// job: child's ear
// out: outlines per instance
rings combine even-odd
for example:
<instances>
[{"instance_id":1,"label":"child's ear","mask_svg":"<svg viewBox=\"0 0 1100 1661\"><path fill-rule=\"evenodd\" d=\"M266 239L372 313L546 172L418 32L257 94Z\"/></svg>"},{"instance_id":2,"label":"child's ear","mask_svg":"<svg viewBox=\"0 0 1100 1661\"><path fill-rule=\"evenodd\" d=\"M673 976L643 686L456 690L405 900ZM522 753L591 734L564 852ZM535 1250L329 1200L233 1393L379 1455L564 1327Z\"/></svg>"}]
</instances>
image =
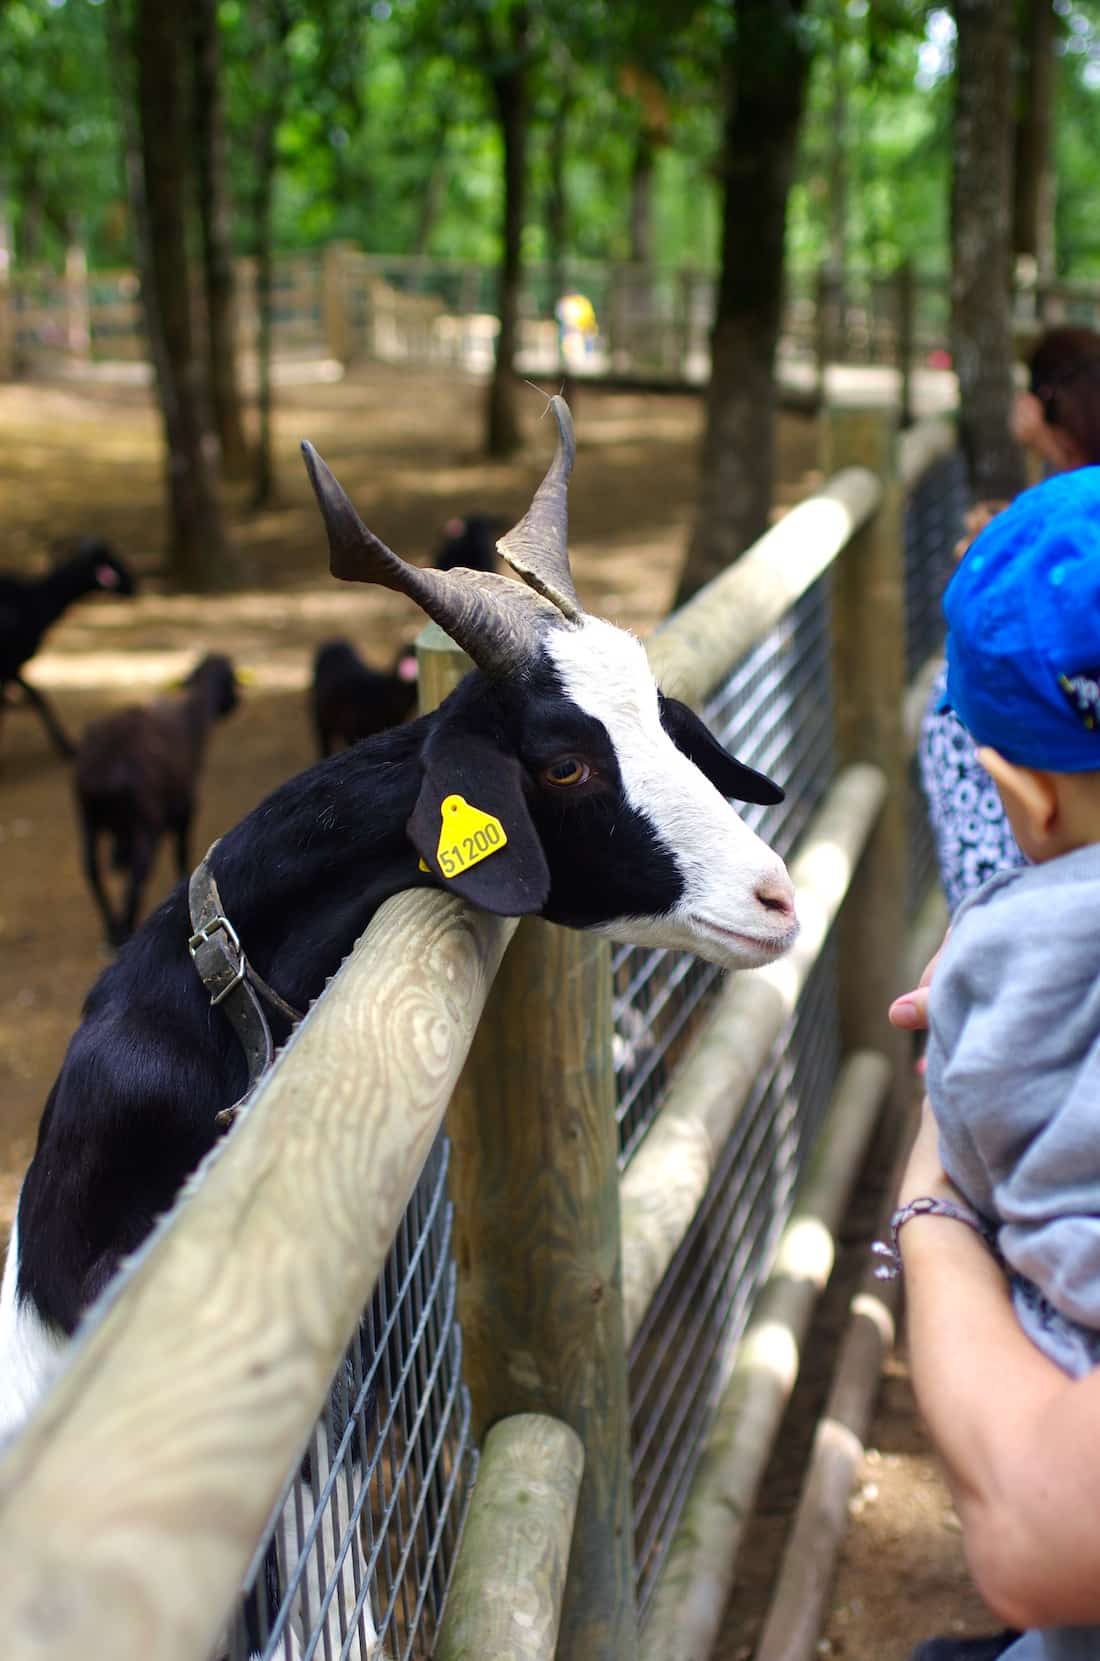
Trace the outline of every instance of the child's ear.
<instances>
[{"instance_id":1,"label":"child's ear","mask_svg":"<svg viewBox=\"0 0 1100 1661\"><path fill-rule=\"evenodd\" d=\"M977 749L978 760L991 776L1001 795L1010 819L1014 824L1018 821L1026 828L1029 838L1040 845L1046 841L1056 821L1058 812L1058 796L1050 773L1012 763L991 747L982 746Z\"/></svg>"}]
</instances>

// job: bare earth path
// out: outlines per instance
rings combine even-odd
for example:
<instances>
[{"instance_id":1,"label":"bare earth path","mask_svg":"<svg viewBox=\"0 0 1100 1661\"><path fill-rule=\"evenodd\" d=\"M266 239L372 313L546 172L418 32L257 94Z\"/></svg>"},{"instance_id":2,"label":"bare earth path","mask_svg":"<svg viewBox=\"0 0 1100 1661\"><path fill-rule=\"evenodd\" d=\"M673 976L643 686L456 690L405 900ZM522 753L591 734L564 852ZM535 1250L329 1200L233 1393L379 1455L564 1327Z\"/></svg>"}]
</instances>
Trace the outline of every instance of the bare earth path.
<instances>
[{"instance_id":1,"label":"bare earth path","mask_svg":"<svg viewBox=\"0 0 1100 1661\"><path fill-rule=\"evenodd\" d=\"M159 578L163 552L159 427L145 390L130 385L0 385L0 570L40 572L53 540L96 532L115 541L143 577L142 593L132 604L99 599L80 604L53 630L32 671L73 733L100 711L159 691L208 649L227 650L250 675L242 709L214 733L205 774L195 856L280 781L313 760L304 702L312 649L332 634L348 634L375 660L387 659L423 620L401 597L336 585L328 576L320 524L296 449L302 436L316 442L373 528L405 557L426 558L446 517L477 509L517 518L544 466L550 440L534 430L541 404L530 398L528 449L513 465L486 464L477 458L482 388L453 376L373 366L338 383L290 386L280 392L277 425L282 499L278 508L253 515L232 506L234 538L252 566L248 589L223 599L167 595ZM0 732L0 1241L6 1232L43 1103L91 982L104 963L97 924L80 872L67 768L51 752L35 717L9 709ZM576 409L579 455L571 493L571 544L579 592L592 609L644 634L667 609L692 514L702 405L697 398L607 394L584 388ZM823 1651L861 1661L901 1661L918 1637L963 1623L976 1630L991 1624L967 1586L946 1497L911 1411L903 1364L891 1365ZM718 1651L721 1661L750 1655L798 1482L795 1450L807 1441L816 1408L812 1391L792 1412ZM816 444L811 422L784 417L780 464L785 504L814 488ZM157 903L174 880L165 850L149 899ZM818 1343L823 1355L838 1323L835 1314Z\"/></svg>"}]
</instances>

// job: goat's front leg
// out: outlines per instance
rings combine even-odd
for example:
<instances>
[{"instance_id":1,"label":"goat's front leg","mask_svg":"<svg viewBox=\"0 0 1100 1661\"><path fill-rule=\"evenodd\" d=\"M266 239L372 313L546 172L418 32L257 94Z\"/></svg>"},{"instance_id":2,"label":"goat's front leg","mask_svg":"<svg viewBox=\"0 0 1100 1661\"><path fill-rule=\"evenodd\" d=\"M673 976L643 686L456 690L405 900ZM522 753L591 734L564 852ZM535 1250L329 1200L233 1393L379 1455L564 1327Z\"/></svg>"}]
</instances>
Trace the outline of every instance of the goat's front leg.
<instances>
[{"instance_id":1,"label":"goat's front leg","mask_svg":"<svg viewBox=\"0 0 1100 1661\"><path fill-rule=\"evenodd\" d=\"M101 878L98 857L98 832L86 821L82 821L84 868L87 881L102 917L108 943L113 946L120 944L121 920L115 917L110 900Z\"/></svg>"},{"instance_id":2,"label":"goat's front leg","mask_svg":"<svg viewBox=\"0 0 1100 1661\"><path fill-rule=\"evenodd\" d=\"M26 699L37 711L57 751L66 759L71 759L75 753L75 747L62 726L45 696L21 676L17 675L13 679L23 692Z\"/></svg>"},{"instance_id":3,"label":"goat's front leg","mask_svg":"<svg viewBox=\"0 0 1100 1661\"><path fill-rule=\"evenodd\" d=\"M156 849L156 839L145 830L135 834L131 850L125 907L121 926L122 930L121 939L114 944L121 944L132 935L136 927L143 893L151 871Z\"/></svg>"}]
</instances>

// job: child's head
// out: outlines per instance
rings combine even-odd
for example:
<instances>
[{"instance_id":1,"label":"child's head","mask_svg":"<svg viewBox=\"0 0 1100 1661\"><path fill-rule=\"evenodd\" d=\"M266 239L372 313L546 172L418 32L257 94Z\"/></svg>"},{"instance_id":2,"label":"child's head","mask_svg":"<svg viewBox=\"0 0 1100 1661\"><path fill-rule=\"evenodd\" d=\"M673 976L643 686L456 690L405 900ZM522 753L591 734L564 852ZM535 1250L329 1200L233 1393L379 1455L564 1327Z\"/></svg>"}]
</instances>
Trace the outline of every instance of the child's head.
<instances>
[{"instance_id":1,"label":"child's head","mask_svg":"<svg viewBox=\"0 0 1100 1661\"><path fill-rule=\"evenodd\" d=\"M1023 493L981 532L963 559L946 592L948 682L945 700L968 728L1000 792L1018 841L1030 859L1043 860L1090 842L1100 842L1100 465L1059 475Z\"/></svg>"}]
</instances>

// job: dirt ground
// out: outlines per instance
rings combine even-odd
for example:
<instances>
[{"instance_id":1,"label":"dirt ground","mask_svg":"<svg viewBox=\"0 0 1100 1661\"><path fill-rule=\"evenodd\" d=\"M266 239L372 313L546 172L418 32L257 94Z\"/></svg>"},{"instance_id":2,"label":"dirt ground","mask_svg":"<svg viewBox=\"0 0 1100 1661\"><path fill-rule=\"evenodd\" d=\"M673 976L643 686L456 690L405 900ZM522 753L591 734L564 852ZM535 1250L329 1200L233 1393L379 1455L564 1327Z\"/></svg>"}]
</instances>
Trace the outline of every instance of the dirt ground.
<instances>
[{"instance_id":1,"label":"dirt ground","mask_svg":"<svg viewBox=\"0 0 1100 1661\"><path fill-rule=\"evenodd\" d=\"M164 591L160 435L148 394L141 386L105 382L0 386L0 568L25 574L46 570L52 543L91 532L112 539L142 577L134 601L95 598L76 605L52 631L31 672L73 734L107 708L155 694L209 649L228 651L249 677L244 704L211 739L194 856L281 780L313 759L304 698L314 645L335 634L349 634L374 661L386 660L423 620L402 597L334 584L327 573L322 531L296 447L308 436L334 468L370 526L405 557L426 558L448 516L477 509L515 519L524 510L549 454L550 438L531 396L527 450L514 465L487 464L478 458L481 387L451 375L375 366L339 381L310 381L300 375L280 389L277 425L281 502L258 515L231 501L233 539L249 565L249 586L229 597L173 596ZM22 708L5 713L0 749L0 1237L5 1236L43 1103L88 988L104 961L99 926L80 872L67 767L52 754L37 718ZM890 1364L821 1652L866 1661L901 1661L922 1635L994 1625L969 1589L950 1505L912 1410L903 1359ZM579 592L589 608L644 634L667 609L693 508L701 403L695 398L600 393L586 387L576 408L579 454L571 492L571 547ZM770 1472L718 1653L727 1661L750 1656L797 1488L797 1447L807 1443L825 1371L796 1404L782 1438L785 1452ZM782 503L794 501L818 482L813 422L788 415L781 431ZM165 848L148 901L157 902L175 880ZM822 1329L822 1351L840 1323L835 1309Z\"/></svg>"}]
</instances>

